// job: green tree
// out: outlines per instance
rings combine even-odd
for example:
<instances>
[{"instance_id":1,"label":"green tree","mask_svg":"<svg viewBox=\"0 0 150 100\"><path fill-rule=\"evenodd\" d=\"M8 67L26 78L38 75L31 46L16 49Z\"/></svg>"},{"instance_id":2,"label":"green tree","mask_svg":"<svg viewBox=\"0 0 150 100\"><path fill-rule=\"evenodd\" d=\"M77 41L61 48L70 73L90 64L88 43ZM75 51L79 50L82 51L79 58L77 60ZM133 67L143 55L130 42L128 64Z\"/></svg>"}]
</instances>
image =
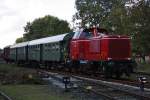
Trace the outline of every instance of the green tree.
<instances>
[{"instance_id":1,"label":"green tree","mask_svg":"<svg viewBox=\"0 0 150 100\"><path fill-rule=\"evenodd\" d=\"M81 27L94 26L92 25L98 26L96 25L101 25L101 23L105 18L106 17L107 17L112 7L112 1L114 0L76 0L75 4L76 2L76 6L77 12L73 17L73 21L75 22L77 20L81 20L81 24L80 22Z\"/></svg>"},{"instance_id":2,"label":"green tree","mask_svg":"<svg viewBox=\"0 0 150 100\"><path fill-rule=\"evenodd\" d=\"M73 21L75 22L77 20L81 20L81 25L82 27L91 26L97 26L104 27L111 31L113 30L114 32L122 34L130 32L128 28L123 28L126 27L129 23L128 24L129 19L128 14L128 10L126 6L126 4L131 0L76 0L76 6L77 12L73 17Z\"/></svg>"},{"instance_id":3,"label":"green tree","mask_svg":"<svg viewBox=\"0 0 150 100\"><path fill-rule=\"evenodd\" d=\"M27 22L26 26L24 28L25 34L23 36L23 41L27 41L40 38L54 35L61 34L65 33L70 32L72 31L69 26L69 23L67 21L61 20L56 17L55 17L48 15L47 16L40 18L36 19L32 22ZM16 40L16 42L20 42L20 38ZM22 43L22 40L21 41Z\"/></svg>"},{"instance_id":4,"label":"green tree","mask_svg":"<svg viewBox=\"0 0 150 100\"><path fill-rule=\"evenodd\" d=\"M16 39L16 43L19 43L24 41L23 37L18 38Z\"/></svg>"},{"instance_id":5,"label":"green tree","mask_svg":"<svg viewBox=\"0 0 150 100\"><path fill-rule=\"evenodd\" d=\"M32 23L28 22L27 24L24 28L24 29L26 33L24 35L25 40L30 40L44 37L53 35L62 34L68 32L72 31L71 30L69 27L69 25L67 21L61 20L56 17L54 17L49 15L47 16L46 16L42 18L35 19Z\"/></svg>"},{"instance_id":6,"label":"green tree","mask_svg":"<svg viewBox=\"0 0 150 100\"><path fill-rule=\"evenodd\" d=\"M132 33L133 31L133 37L134 35L133 41L134 51L142 56L143 56L143 59L145 55L149 55L150 53L150 42L149 44L150 40L150 1L146 0L142 0L140 1L133 6L131 10L131 20L130 20L133 24L134 25L133 28Z\"/></svg>"},{"instance_id":7,"label":"green tree","mask_svg":"<svg viewBox=\"0 0 150 100\"><path fill-rule=\"evenodd\" d=\"M113 32L117 34L125 34L130 35L131 30L132 26L132 23L130 23L130 17L129 8L127 6L127 0L115 0L112 5L113 5L111 11L104 21L102 22L104 23L102 23L104 27Z\"/></svg>"}]
</instances>

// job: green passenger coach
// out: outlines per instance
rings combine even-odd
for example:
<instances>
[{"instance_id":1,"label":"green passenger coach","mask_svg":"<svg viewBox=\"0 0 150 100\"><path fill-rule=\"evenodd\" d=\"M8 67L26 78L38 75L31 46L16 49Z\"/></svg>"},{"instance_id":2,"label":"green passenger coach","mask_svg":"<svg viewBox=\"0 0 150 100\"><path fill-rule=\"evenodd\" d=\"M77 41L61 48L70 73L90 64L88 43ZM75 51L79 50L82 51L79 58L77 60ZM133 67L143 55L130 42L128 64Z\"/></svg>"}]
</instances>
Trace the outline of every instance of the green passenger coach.
<instances>
[{"instance_id":1,"label":"green passenger coach","mask_svg":"<svg viewBox=\"0 0 150 100\"><path fill-rule=\"evenodd\" d=\"M16 61L17 60L16 57L17 59L16 52L17 52L15 47L14 46L13 44L11 47L10 45L10 53L9 57L10 61Z\"/></svg>"},{"instance_id":2,"label":"green passenger coach","mask_svg":"<svg viewBox=\"0 0 150 100\"><path fill-rule=\"evenodd\" d=\"M66 46L71 42L69 41L72 37L74 35L70 35L73 33L65 33L67 34L63 34L49 37L33 40L29 42L28 47L28 57L29 61L42 62L40 63L51 62L59 62L64 61L64 57L65 58L68 51Z\"/></svg>"},{"instance_id":3,"label":"green passenger coach","mask_svg":"<svg viewBox=\"0 0 150 100\"><path fill-rule=\"evenodd\" d=\"M18 63L39 64L51 65L52 64L51 62L59 63L63 63L68 59L69 55L69 49L70 41L72 38L74 34L73 32L71 33L67 33L59 35L53 36L48 37L34 40L20 43L12 45L10 48L10 57L9 57L11 61L14 61Z\"/></svg>"},{"instance_id":4,"label":"green passenger coach","mask_svg":"<svg viewBox=\"0 0 150 100\"><path fill-rule=\"evenodd\" d=\"M28 42L23 42L21 43L15 44L10 47L10 58L12 61L23 62L27 60L27 48Z\"/></svg>"}]
</instances>

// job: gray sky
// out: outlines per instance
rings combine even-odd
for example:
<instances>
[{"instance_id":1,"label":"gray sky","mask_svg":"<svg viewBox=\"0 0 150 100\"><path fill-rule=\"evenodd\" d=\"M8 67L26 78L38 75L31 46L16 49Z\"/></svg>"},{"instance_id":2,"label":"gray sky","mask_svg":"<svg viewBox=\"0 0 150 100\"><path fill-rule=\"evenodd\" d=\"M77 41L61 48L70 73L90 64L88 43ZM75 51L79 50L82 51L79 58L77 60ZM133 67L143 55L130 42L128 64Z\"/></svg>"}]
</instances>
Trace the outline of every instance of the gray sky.
<instances>
[{"instance_id":1,"label":"gray sky","mask_svg":"<svg viewBox=\"0 0 150 100\"><path fill-rule=\"evenodd\" d=\"M2 48L8 45L13 45L11 44L15 43L16 38L21 37L23 36L24 30L23 28L26 24L26 22L30 21L30 22L34 20L36 18L42 17L46 15L50 15L55 16L61 19L67 20L70 24L72 20L72 16L75 12L75 0L0 0L0 48Z\"/></svg>"}]
</instances>

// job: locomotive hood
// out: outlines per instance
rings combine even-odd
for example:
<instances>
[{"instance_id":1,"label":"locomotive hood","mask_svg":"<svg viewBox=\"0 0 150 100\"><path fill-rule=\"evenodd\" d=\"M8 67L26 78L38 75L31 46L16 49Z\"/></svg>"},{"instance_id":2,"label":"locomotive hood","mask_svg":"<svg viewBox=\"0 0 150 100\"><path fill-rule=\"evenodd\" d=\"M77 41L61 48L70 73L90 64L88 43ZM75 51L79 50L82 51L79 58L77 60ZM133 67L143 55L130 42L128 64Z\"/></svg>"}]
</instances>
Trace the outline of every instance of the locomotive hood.
<instances>
[{"instance_id":1,"label":"locomotive hood","mask_svg":"<svg viewBox=\"0 0 150 100\"><path fill-rule=\"evenodd\" d=\"M109 39L116 38L126 38L131 39L127 36L123 35L110 35L107 31L106 29L101 29L103 28L99 29L101 28L89 28L91 29L86 29L75 32L75 33L73 37L74 40L79 39L87 39L96 38L94 39L99 38L108 38L106 39L111 38Z\"/></svg>"},{"instance_id":2,"label":"locomotive hood","mask_svg":"<svg viewBox=\"0 0 150 100\"><path fill-rule=\"evenodd\" d=\"M89 28L87 29L82 30L75 32L75 33L73 37L73 39L84 39L97 38L103 37L108 35L108 33L106 29L100 28Z\"/></svg>"}]
</instances>

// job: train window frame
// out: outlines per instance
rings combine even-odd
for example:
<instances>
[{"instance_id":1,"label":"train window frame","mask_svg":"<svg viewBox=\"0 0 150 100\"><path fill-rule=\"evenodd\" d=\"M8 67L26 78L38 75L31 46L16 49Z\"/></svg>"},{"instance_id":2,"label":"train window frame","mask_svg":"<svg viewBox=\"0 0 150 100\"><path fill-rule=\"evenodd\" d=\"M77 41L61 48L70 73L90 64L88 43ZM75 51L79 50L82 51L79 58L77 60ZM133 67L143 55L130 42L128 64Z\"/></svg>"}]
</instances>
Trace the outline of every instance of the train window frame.
<instances>
[{"instance_id":1,"label":"train window frame","mask_svg":"<svg viewBox=\"0 0 150 100\"><path fill-rule=\"evenodd\" d=\"M56 50L58 51L59 50L59 46L57 42L56 44Z\"/></svg>"},{"instance_id":2,"label":"train window frame","mask_svg":"<svg viewBox=\"0 0 150 100\"><path fill-rule=\"evenodd\" d=\"M56 49L56 43L54 43L54 49Z\"/></svg>"},{"instance_id":3,"label":"train window frame","mask_svg":"<svg viewBox=\"0 0 150 100\"><path fill-rule=\"evenodd\" d=\"M54 47L54 43L52 43L52 47L51 47L53 51Z\"/></svg>"},{"instance_id":4,"label":"train window frame","mask_svg":"<svg viewBox=\"0 0 150 100\"><path fill-rule=\"evenodd\" d=\"M49 51L52 50L52 45L53 44L49 43Z\"/></svg>"},{"instance_id":5,"label":"train window frame","mask_svg":"<svg viewBox=\"0 0 150 100\"><path fill-rule=\"evenodd\" d=\"M51 46L50 42L49 44L48 44L50 48Z\"/></svg>"}]
</instances>

